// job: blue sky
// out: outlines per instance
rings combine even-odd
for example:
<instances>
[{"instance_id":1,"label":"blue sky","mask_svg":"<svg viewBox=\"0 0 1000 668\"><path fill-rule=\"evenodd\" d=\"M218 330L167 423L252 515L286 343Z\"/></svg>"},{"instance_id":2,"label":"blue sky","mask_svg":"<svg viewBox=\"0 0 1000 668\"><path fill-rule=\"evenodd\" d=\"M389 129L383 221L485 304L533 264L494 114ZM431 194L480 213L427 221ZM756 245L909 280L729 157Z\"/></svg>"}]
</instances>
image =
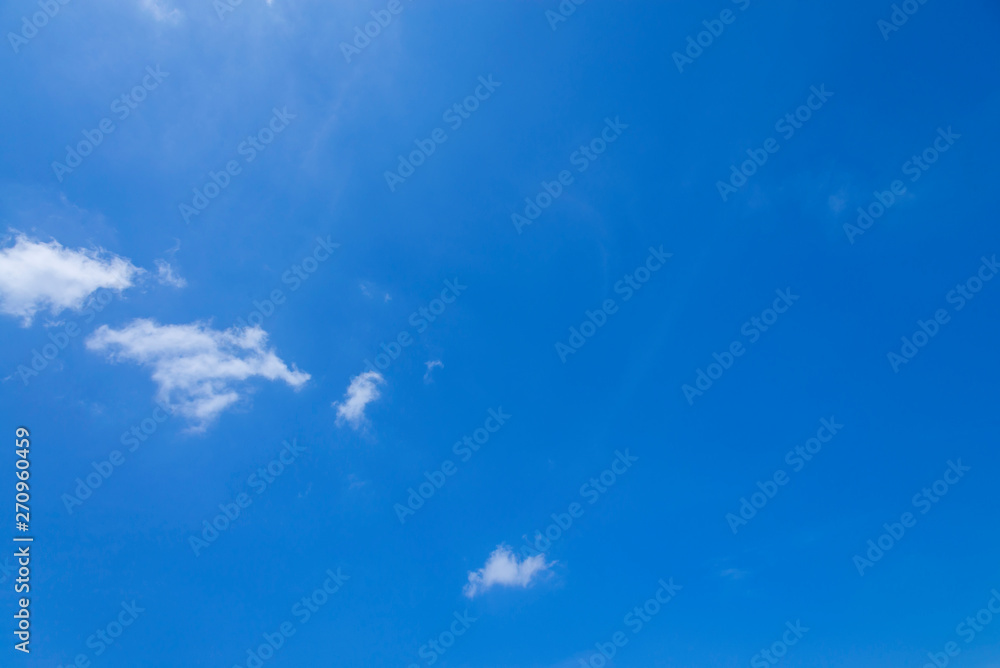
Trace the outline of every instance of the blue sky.
<instances>
[{"instance_id":1,"label":"blue sky","mask_svg":"<svg viewBox=\"0 0 1000 668\"><path fill-rule=\"evenodd\" d=\"M988 2L839 3L822 7L790 2L595 3L550 2L190 2L48 3L49 18L36 1L18 0L1 8L4 142L0 142L0 414L9 433L24 425L32 432L32 653L4 648L3 666L443 666L492 668L818 666L993 665L1000 650L1000 623L983 622L1000 603L1000 542L989 520L995 513L998 281L992 281L1000 239L989 207L998 178L997 6ZM16 606L10 562L0 557L4 610Z\"/></svg>"}]
</instances>

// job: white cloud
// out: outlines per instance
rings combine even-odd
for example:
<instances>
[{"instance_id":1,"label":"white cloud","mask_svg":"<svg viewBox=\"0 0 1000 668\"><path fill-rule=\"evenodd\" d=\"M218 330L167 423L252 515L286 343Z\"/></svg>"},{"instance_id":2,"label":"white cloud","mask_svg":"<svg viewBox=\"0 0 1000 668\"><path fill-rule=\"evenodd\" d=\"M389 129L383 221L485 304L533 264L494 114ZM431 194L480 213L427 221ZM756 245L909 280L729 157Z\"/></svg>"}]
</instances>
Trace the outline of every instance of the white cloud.
<instances>
[{"instance_id":1,"label":"white cloud","mask_svg":"<svg viewBox=\"0 0 1000 668\"><path fill-rule=\"evenodd\" d=\"M205 323L197 322L185 325L162 325L147 319L136 319L118 331L102 325L86 341L87 348L96 351L107 351L112 361L130 361L152 368L152 377L158 386L157 398L168 403L194 424L193 430L201 431L222 412L250 393L245 381L258 376L271 380L281 380L295 388L301 387L311 376L293 366L291 370L271 349L266 348L267 334L258 327L241 329L235 327L225 331L215 330Z\"/></svg>"},{"instance_id":2,"label":"white cloud","mask_svg":"<svg viewBox=\"0 0 1000 668\"><path fill-rule=\"evenodd\" d=\"M337 408L337 417L336 424L340 427L345 421L356 430L366 422L364 412L367 405L380 397L378 385L385 383L382 375L375 371L369 371L352 378L342 402L334 402L333 406Z\"/></svg>"},{"instance_id":3,"label":"white cloud","mask_svg":"<svg viewBox=\"0 0 1000 668\"><path fill-rule=\"evenodd\" d=\"M359 286L360 290L367 298L371 299L375 297L375 292L380 290L372 283L368 281L360 281ZM391 301L391 296L387 293L383 293L383 301L386 302Z\"/></svg>"},{"instance_id":4,"label":"white cloud","mask_svg":"<svg viewBox=\"0 0 1000 668\"><path fill-rule=\"evenodd\" d=\"M0 249L0 312L20 318L24 327L29 326L37 312L47 308L54 316L66 309L82 310L88 296L102 287L120 292L130 287L143 270L133 265L131 261L100 249L71 249L63 247L58 241L42 242L17 232L14 245Z\"/></svg>"},{"instance_id":5,"label":"white cloud","mask_svg":"<svg viewBox=\"0 0 1000 668\"><path fill-rule=\"evenodd\" d=\"M425 362L425 364L427 369L425 373L423 378L425 383L429 383L433 382L432 373L433 369L437 367L439 368L443 368L443 363L439 360L433 360Z\"/></svg>"},{"instance_id":6,"label":"white cloud","mask_svg":"<svg viewBox=\"0 0 1000 668\"><path fill-rule=\"evenodd\" d=\"M158 271L158 280L161 284L170 285L174 287L181 288L185 287L187 283L185 279L174 273L172 266L166 260L158 259L154 261Z\"/></svg>"},{"instance_id":7,"label":"white cloud","mask_svg":"<svg viewBox=\"0 0 1000 668\"><path fill-rule=\"evenodd\" d=\"M554 564L545 562L544 554L527 557L519 563L517 557L508 546L501 544L494 551L488 559L484 567L474 572L470 571L468 575L468 582L463 591L466 597L471 598L483 593L495 585L528 587L535 576L548 570Z\"/></svg>"},{"instance_id":8,"label":"white cloud","mask_svg":"<svg viewBox=\"0 0 1000 668\"><path fill-rule=\"evenodd\" d=\"M174 8L170 9L162 6L159 0L141 0L142 7L154 17L159 22L167 21L173 23L177 23L183 15L178 9Z\"/></svg>"}]
</instances>

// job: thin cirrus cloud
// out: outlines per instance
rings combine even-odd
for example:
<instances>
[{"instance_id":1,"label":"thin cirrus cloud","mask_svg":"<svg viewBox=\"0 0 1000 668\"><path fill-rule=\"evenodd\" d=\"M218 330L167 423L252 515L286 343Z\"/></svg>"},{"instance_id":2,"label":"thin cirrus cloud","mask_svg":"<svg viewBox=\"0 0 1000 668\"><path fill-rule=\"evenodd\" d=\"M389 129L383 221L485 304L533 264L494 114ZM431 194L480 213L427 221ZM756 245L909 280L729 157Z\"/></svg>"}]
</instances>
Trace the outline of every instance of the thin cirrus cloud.
<instances>
[{"instance_id":1,"label":"thin cirrus cloud","mask_svg":"<svg viewBox=\"0 0 1000 668\"><path fill-rule=\"evenodd\" d=\"M280 380L297 389L303 386L311 376L292 365L291 369L267 346L267 333L258 327L234 328L224 331L213 329L205 323L199 322L183 325L161 325L149 319L137 319L120 329L101 326L86 341L87 349L108 353L113 362L128 361L152 368L152 377L158 386L157 398L171 406L192 423L191 431L201 431L224 411L251 392L248 381L256 377L274 381Z\"/></svg>"},{"instance_id":2,"label":"thin cirrus cloud","mask_svg":"<svg viewBox=\"0 0 1000 668\"><path fill-rule=\"evenodd\" d=\"M165 6L165 4L159 0L141 0L141 6L146 11L158 22L165 22L176 23L184 16L178 9Z\"/></svg>"},{"instance_id":3,"label":"thin cirrus cloud","mask_svg":"<svg viewBox=\"0 0 1000 668\"><path fill-rule=\"evenodd\" d=\"M187 284L185 279L174 272L173 268L167 261L158 258L155 262L158 272L157 279L161 284L168 285L179 288L184 288Z\"/></svg>"},{"instance_id":4,"label":"thin cirrus cloud","mask_svg":"<svg viewBox=\"0 0 1000 668\"><path fill-rule=\"evenodd\" d=\"M88 297L100 288L104 288L121 292L132 286L144 270L133 265L130 260L100 249L72 249L64 247L56 240L44 242L16 232L13 245L0 249L0 312L20 319L23 327L30 326L36 314L47 309L54 316L67 309L82 310Z\"/></svg>"},{"instance_id":5,"label":"thin cirrus cloud","mask_svg":"<svg viewBox=\"0 0 1000 668\"><path fill-rule=\"evenodd\" d=\"M341 427L345 422L356 430L366 423L365 411L366 407L381 396L378 386L385 382L383 376L375 371L368 371L352 378L342 401L332 403L337 410L336 424Z\"/></svg>"},{"instance_id":6,"label":"thin cirrus cloud","mask_svg":"<svg viewBox=\"0 0 1000 668\"><path fill-rule=\"evenodd\" d=\"M553 564L545 562L544 554L527 557L519 562L516 556L508 546L501 544L490 555L482 569L468 572L468 581L463 591L464 595L471 599L484 593L494 586L516 587L527 588L537 576L549 570Z\"/></svg>"},{"instance_id":7,"label":"thin cirrus cloud","mask_svg":"<svg viewBox=\"0 0 1000 668\"><path fill-rule=\"evenodd\" d=\"M425 362L426 370L423 379L426 384L432 383L433 381L432 373L434 368L443 368L443 364L441 360L432 360Z\"/></svg>"}]
</instances>

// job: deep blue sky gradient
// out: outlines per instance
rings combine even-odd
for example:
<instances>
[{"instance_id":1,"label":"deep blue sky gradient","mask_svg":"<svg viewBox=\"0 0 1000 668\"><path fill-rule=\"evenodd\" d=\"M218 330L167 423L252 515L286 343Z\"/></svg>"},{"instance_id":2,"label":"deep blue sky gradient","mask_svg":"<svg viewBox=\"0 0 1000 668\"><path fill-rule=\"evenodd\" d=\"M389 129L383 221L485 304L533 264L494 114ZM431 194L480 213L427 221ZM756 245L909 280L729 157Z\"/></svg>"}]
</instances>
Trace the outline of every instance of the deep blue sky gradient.
<instances>
[{"instance_id":1,"label":"deep blue sky gradient","mask_svg":"<svg viewBox=\"0 0 1000 668\"><path fill-rule=\"evenodd\" d=\"M167 422L72 515L60 499L154 409L155 385L145 367L109 363L77 339L27 387L15 372L47 338L43 317L27 328L3 315L2 428L28 425L33 433L34 635L30 659L4 647L2 665L57 666L84 652L99 666L234 666L291 615L292 606L339 567L351 579L265 666L427 666L418 649L466 609L478 620L436 666L544 668L577 666L624 626L623 617L671 577L684 588L608 665L742 667L798 619L810 630L782 661L783 666L921 666L952 639L962 646L954 666L990 667L1000 651L997 621L966 645L954 628L1000 588L1000 541L995 530L998 281L957 312L945 295L1000 249L992 202L998 177L997 5L930 0L886 41L877 27L892 3L728 3L585 3L553 32L544 14L557 2L411 3L349 64L338 47L384 3L244 2L220 21L210 2L174 2L180 18L160 20L133 0L119 3L70 2L18 53L1 46L0 224L72 248L100 246L148 269L166 256L189 284L183 290L152 284L117 297L84 331L146 317L168 325L205 320L224 330L277 287L289 298L263 325L280 358L313 375L302 390L257 380L251 400L194 435L181 417ZM627 448L639 460L546 552L552 571L528 589L495 589L470 602L461 587L499 543L516 546L581 497L579 488ZM332 405L380 346L406 330L416 339L388 369L364 431L336 425ZM170 75L74 172L58 182L50 164L110 112L109 105L157 65ZM948 126L962 136L868 232L849 243L842 227ZM392 509L500 405L512 419L403 526ZM971 471L862 577L851 560L959 457ZM737 193L722 202L715 185L821 84L835 94ZM185 224L178 210L271 116L284 106L297 117L201 214ZM520 235L510 220L611 117L629 128ZM218 508L247 491L253 505L198 558L187 541ZM735 536L724 518L779 467L791 481ZM894 373L885 356L940 307L953 317L913 360ZM147 610L110 650L96 659L85 641L133 598ZM691 406L680 388L737 339L748 351ZM682 74L670 55L727 7L737 18ZM392 193L383 173L439 126L449 139ZM564 364L554 346L608 297L621 308ZM791 473L783 457L833 415L844 428L801 472ZM293 438L309 449L263 493L254 494L246 479ZM280 277L328 235L341 249L293 293ZM753 345L739 330L788 287L800 299ZM613 287L661 245L674 256L629 301ZM456 278L469 288L419 335L407 318ZM502 85L455 131L441 115L490 75ZM0 10L4 35L38 6L18 0ZM443 361L425 384L425 361ZM0 599L13 610L8 579Z\"/></svg>"}]
</instances>

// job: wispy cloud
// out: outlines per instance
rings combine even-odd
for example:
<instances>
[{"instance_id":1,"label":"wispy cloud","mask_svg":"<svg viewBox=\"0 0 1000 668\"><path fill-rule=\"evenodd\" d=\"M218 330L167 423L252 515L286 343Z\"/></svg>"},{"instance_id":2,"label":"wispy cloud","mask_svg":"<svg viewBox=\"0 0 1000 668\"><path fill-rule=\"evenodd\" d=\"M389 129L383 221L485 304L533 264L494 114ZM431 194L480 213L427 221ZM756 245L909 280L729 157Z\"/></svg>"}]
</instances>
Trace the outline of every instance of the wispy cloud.
<instances>
[{"instance_id":1,"label":"wispy cloud","mask_svg":"<svg viewBox=\"0 0 1000 668\"><path fill-rule=\"evenodd\" d=\"M0 249L0 312L20 318L22 326L29 327L36 313L47 308L53 316L67 309L81 310L89 296L102 287L120 292L132 286L135 280L144 270L133 265L131 261L100 249L68 249L55 240L43 242L15 232L14 245Z\"/></svg>"},{"instance_id":2,"label":"wispy cloud","mask_svg":"<svg viewBox=\"0 0 1000 668\"><path fill-rule=\"evenodd\" d=\"M545 562L544 554L534 555L519 562L516 556L508 546L501 544L491 554L483 568L468 574L468 582L463 591L466 597L471 599L497 585L511 587L518 586L526 589L536 576L548 570L554 564Z\"/></svg>"},{"instance_id":3,"label":"wispy cloud","mask_svg":"<svg viewBox=\"0 0 1000 668\"><path fill-rule=\"evenodd\" d=\"M152 377L159 387L157 397L175 408L193 423L192 430L201 431L221 413L250 392L246 381L258 376L270 380L281 380L295 388L301 387L310 378L309 374L287 366L274 352L266 347L267 334L258 327L220 331L200 322L183 325L160 325L153 320L137 319L121 329L112 329L105 325L97 329L86 341L87 349L108 352L112 361L130 361L152 368Z\"/></svg>"},{"instance_id":4,"label":"wispy cloud","mask_svg":"<svg viewBox=\"0 0 1000 668\"><path fill-rule=\"evenodd\" d=\"M441 360L431 360L426 362L425 363L426 367L426 371L423 378L425 383L429 383L433 382L432 374L433 368L443 368L443 364Z\"/></svg>"},{"instance_id":5,"label":"wispy cloud","mask_svg":"<svg viewBox=\"0 0 1000 668\"><path fill-rule=\"evenodd\" d=\"M172 266L166 260L158 259L154 261L158 271L157 280L162 284L168 285L179 288L183 288L187 285L187 281L182 277L174 273Z\"/></svg>"},{"instance_id":6,"label":"wispy cloud","mask_svg":"<svg viewBox=\"0 0 1000 668\"><path fill-rule=\"evenodd\" d=\"M359 429L366 421L364 412L368 404L376 400L381 396L377 387L385 382L383 376L375 371L368 371L352 378L342 401L332 403L337 410L336 424L341 427L345 422L355 429Z\"/></svg>"},{"instance_id":7,"label":"wispy cloud","mask_svg":"<svg viewBox=\"0 0 1000 668\"><path fill-rule=\"evenodd\" d=\"M375 297L377 292L381 292L379 288L369 281L360 281L359 286L361 291L367 298L371 299ZM387 293L383 293L383 301L387 302L391 300L391 296Z\"/></svg>"},{"instance_id":8,"label":"wispy cloud","mask_svg":"<svg viewBox=\"0 0 1000 668\"><path fill-rule=\"evenodd\" d=\"M151 14L156 21L163 22L177 23L182 18L183 14L177 8L168 8L159 0L141 0L140 3L144 10Z\"/></svg>"}]
</instances>

